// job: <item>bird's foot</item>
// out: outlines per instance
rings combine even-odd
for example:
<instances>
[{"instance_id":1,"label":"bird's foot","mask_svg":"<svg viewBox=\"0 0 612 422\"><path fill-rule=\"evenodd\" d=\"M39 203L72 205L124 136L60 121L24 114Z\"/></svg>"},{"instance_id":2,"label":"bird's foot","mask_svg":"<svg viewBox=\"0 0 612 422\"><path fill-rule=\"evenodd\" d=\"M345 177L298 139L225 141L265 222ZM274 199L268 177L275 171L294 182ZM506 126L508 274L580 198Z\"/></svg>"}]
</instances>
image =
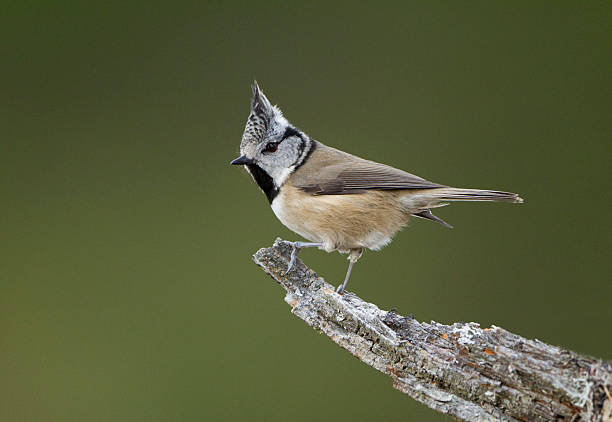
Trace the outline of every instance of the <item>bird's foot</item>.
<instances>
[{"instance_id":1,"label":"bird's foot","mask_svg":"<svg viewBox=\"0 0 612 422\"><path fill-rule=\"evenodd\" d=\"M293 248L288 266L285 275L286 275L292 271L294 266L297 259L297 255L301 249L308 247L318 247L322 246L322 243L317 243L303 242L297 241L295 242L290 242Z\"/></svg>"},{"instance_id":2,"label":"bird's foot","mask_svg":"<svg viewBox=\"0 0 612 422\"><path fill-rule=\"evenodd\" d=\"M297 242L293 242L295 243L292 243L293 249L291 255L290 261L286 270L285 275L289 273L293 268L297 258L297 254L299 253L300 249L300 248L296 246Z\"/></svg>"},{"instance_id":3,"label":"bird's foot","mask_svg":"<svg viewBox=\"0 0 612 422\"><path fill-rule=\"evenodd\" d=\"M350 277L351 273L354 263L358 260L362 253L362 249L352 249L349 258L349 266L343 283L337 287L336 292L341 295L343 295L345 291L346 286Z\"/></svg>"}]
</instances>

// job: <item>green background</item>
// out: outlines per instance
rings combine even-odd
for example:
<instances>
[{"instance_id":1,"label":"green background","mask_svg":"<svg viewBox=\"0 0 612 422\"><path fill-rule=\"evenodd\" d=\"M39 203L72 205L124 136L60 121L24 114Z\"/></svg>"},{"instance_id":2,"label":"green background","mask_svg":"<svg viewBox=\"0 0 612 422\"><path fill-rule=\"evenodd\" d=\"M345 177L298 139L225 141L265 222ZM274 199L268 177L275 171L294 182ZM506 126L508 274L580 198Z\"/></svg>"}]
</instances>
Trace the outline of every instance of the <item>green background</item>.
<instances>
[{"instance_id":1,"label":"green background","mask_svg":"<svg viewBox=\"0 0 612 422\"><path fill-rule=\"evenodd\" d=\"M355 268L349 289L384 308L439 322L476 321L605 359L612 359L610 241L612 100L610 2L474 2L320 3L132 2L17 2L3 5L0 68L0 421L386 420L448 421L393 389L389 379L362 364L289 313L280 288L251 262L250 255L279 237L299 239L276 220L264 196L243 170L227 165L236 155L249 108L250 84L254 78L291 121L314 138L341 149L409 171L442 184L519 191L526 204L456 204L438 211L455 229L415 220L383 252L366 252ZM334 285L342 281L347 263L341 255L306 249L300 257Z\"/></svg>"}]
</instances>

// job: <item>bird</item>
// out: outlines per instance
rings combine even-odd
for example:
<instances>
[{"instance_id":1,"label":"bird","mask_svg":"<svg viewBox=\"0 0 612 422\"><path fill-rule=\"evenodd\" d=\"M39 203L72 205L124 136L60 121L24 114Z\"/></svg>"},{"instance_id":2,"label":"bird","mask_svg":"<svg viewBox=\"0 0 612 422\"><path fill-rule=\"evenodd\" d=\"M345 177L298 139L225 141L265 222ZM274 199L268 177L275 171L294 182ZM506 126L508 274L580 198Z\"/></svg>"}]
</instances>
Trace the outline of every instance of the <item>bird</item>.
<instances>
[{"instance_id":1,"label":"bird","mask_svg":"<svg viewBox=\"0 0 612 422\"><path fill-rule=\"evenodd\" d=\"M313 139L288 121L278 106L272 104L254 80L249 114L240 144L240 155L229 164L244 166L267 198L275 215L282 224L308 241L291 241L292 251L286 274L293 270L299 250L309 247L316 247L327 252L337 251L348 255L349 264L343 283L335 290L340 294L344 293L354 265L362 255L364 249L378 250L390 243L393 237L413 217L429 220L452 229L450 224L433 214L432 210L454 201L490 201L522 203L523 199L516 193L491 190L457 188L432 182L394 167L368 160L334 148Z\"/></svg>"}]
</instances>

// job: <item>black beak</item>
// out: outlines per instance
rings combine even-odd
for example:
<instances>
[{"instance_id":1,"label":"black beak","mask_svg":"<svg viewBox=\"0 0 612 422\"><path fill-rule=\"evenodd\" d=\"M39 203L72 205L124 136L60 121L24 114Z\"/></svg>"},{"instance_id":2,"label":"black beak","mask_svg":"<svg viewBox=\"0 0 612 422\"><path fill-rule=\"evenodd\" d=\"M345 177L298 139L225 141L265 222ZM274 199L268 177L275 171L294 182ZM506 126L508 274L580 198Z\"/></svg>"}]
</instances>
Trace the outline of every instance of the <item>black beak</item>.
<instances>
[{"instance_id":1,"label":"black beak","mask_svg":"<svg viewBox=\"0 0 612 422\"><path fill-rule=\"evenodd\" d=\"M251 164L254 162L252 160L243 155L237 158L230 163L232 165L246 165Z\"/></svg>"}]
</instances>

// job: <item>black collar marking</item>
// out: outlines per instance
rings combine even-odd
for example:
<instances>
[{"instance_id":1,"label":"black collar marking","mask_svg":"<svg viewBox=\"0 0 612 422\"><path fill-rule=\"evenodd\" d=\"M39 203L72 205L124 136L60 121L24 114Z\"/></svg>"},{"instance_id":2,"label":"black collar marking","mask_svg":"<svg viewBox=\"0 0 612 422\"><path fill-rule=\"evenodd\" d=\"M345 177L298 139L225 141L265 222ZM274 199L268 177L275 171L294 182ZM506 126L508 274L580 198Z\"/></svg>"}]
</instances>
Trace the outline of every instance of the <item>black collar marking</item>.
<instances>
[{"instance_id":1,"label":"black collar marking","mask_svg":"<svg viewBox=\"0 0 612 422\"><path fill-rule=\"evenodd\" d=\"M296 165L294 171L298 169L307 162L310 157L316 148L316 141L312 140L310 140L310 147L306 154L301 161L301 162ZM300 147L300 157L307 144L307 140L306 142L303 138Z\"/></svg>"},{"instance_id":2,"label":"black collar marking","mask_svg":"<svg viewBox=\"0 0 612 422\"><path fill-rule=\"evenodd\" d=\"M264 170L256 164L248 164L247 166L249 171L253 177L255 181L259 187L265 194L269 202L272 203L274 199L277 195L279 190L275 185L272 177Z\"/></svg>"},{"instance_id":3,"label":"black collar marking","mask_svg":"<svg viewBox=\"0 0 612 422\"><path fill-rule=\"evenodd\" d=\"M288 126L286 129L284 134L281 140L281 142L285 139L292 136L297 136L301 138L302 138L300 133L298 130L291 126Z\"/></svg>"}]
</instances>

